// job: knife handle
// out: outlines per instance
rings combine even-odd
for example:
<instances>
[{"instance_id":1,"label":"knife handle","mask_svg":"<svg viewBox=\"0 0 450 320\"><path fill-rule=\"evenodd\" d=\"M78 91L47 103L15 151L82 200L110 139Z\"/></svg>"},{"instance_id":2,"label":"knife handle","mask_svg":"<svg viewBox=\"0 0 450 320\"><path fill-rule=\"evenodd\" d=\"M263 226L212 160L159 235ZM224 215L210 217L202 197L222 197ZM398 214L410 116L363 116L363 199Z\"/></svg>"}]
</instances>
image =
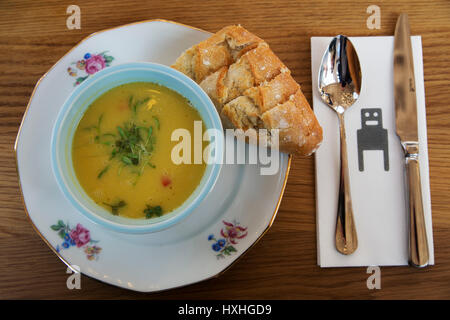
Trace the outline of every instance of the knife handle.
<instances>
[{"instance_id":1,"label":"knife handle","mask_svg":"<svg viewBox=\"0 0 450 320\"><path fill-rule=\"evenodd\" d=\"M421 188L421 184L419 164L419 148L417 143L408 143L404 145L405 150L406 170L409 198L409 264L416 267L424 267L428 265L429 259L428 243L427 238Z\"/></svg>"},{"instance_id":2,"label":"knife handle","mask_svg":"<svg viewBox=\"0 0 450 320\"><path fill-rule=\"evenodd\" d=\"M340 179L338 199L338 205L336 226L335 235L335 241L336 249L341 253L345 255L351 254L358 248L358 242L356 228L354 221L351 195L350 190L350 183L348 163L346 138L344 117L343 113L338 113L340 129Z\"/></svg>"}]
</instances>

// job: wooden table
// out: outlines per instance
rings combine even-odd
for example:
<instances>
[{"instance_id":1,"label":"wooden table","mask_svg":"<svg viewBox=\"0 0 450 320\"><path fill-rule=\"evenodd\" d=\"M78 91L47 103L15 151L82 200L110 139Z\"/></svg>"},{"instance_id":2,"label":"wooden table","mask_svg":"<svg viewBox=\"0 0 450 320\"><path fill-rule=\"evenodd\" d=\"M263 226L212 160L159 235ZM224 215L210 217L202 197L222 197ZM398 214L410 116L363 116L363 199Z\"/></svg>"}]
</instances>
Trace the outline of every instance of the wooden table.
<instances>
[{"instance_id":1,"label":"wooden table","mask_svg":"<svg viewBox=\"0 0 450 320\"><path fill-rule=\"evenodd\" d=\"M199 298L270 299L324 298L329 299L356 298L450 298L450 128L450 43L450 4L447 0L363 1L270 1L266 0L188 1L157 0L151 1L75 1L81 7L81 30L68 30L66 26L66 9L70 1L4 1L0 2L0 169L0 298L48 298L65 299L82 298L195 299ZM424 63L433 219L436 265L422 270L405 267L382 267L382 290L368 290L366 268L321 269L316 264L314 160L310 158L294 158L287 186L276 221L266 236L236 264L221 277L190 286L155 294L141 294L110 286L82 276L82 290L67 290L66 285L66 267L51 251L34 231L25 214L19 189L14 158L13 146L19 125L31 93L38 79L67 51L86 36L96 31L137 21L158 18L176 21L214 32L225 25L239 23L269 42L272 48L292 71L295 78L301 83L306 96L311 102L310 36L342 34L354 36L392 35L399 12L407 12L410 18L412 33L422 35ZM381 12L381 30L371 30L366 27L367 7L372 4L380 5Z\"/></svg>"}]
</instances>

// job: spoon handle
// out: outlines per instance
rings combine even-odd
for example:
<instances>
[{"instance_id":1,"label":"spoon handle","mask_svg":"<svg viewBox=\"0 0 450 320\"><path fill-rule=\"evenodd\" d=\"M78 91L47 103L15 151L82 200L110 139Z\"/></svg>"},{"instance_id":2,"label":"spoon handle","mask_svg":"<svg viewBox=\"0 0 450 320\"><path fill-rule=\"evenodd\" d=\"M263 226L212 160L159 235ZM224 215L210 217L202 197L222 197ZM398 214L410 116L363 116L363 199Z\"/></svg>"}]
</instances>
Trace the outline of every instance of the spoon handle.
<instances>
[{"instance_id":1,"label":"spoon handle","mask_svg":"<svg viewBox=\"0 0 450 320\"><path fill-rule=\"evenodd\" d=\"M340 130L340 181L338 201L338 205L335 240L336 248L340 253L347 255L351 254L356 250L358 245L357 234L353 216L352 199L351 201L350 186L347 153L347 148L345 128L344 117L343 113L338 113Z\"/></svg>"}]
</instances>

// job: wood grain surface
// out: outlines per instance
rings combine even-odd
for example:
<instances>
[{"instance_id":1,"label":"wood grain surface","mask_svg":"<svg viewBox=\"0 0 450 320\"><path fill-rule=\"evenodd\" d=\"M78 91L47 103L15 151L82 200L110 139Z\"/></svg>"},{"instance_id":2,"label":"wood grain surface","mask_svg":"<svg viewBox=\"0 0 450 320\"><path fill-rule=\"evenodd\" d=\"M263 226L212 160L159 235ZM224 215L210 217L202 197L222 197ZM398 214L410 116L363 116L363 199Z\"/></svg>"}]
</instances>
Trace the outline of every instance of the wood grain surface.
<instances>
[{"instance_id":1,"label":"wood grain surface","mask_svg":"<svg viewBox=\"0 0 450 320\"><path fill-rule=\"evenodd\" d=\"M448 0L406 1L317 1L269 1L263 0L187 1L158 0L102 1L2 1L0 5L0 270L0 298L89 299L280 299L348 299L387 299L410 298L415 299L450 298L450 99L450 4ZM287 186L276 221L266 236L236 264L221 277L182 288L154 294L141 294L114 287L83 276L80 290L68 290L66 286L66 267L51 251L34 231L25 214L18 185L13 146L24 111L36 82L61 56L87 35L97 31L137 21L158 18L176 21L213 32L228 24L241 24L267 41L292 72L297 81L301 84L307 98L311 102L310 36L330 36L340 33L352 36L393 35L396 19L401 12L408 12L413 35L422 35L424 64L434 237L436 265L422 270L405 267L381 267L381 290L368 290L366 268L344 268L322 269L316 265L314 158L294 158ZM81 30L68 30L66 26L66 7L75 3L81 7ZM370 30L366 27L367 7L376 3L381 9L381 30Z\"/></svg>"}]
</instances>

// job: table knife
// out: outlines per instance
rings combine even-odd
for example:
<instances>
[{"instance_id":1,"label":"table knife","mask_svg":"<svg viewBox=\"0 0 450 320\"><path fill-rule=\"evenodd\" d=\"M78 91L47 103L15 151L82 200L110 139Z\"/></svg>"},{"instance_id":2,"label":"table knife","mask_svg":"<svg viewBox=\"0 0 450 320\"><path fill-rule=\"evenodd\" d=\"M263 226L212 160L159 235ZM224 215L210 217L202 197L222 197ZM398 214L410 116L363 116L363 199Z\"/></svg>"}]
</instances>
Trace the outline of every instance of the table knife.
<instances>
[{"instance_id":1,"label":"table knife","mask_svg":"<svg viewBox=\"0 0 450 320\"><path fill-rule=\"evenodd\" d=\"M404 151L405 159L406 178L408 197L409 243L409 264L416 267L425 267L429 261L429 255L422 196L419 162L419 154L417 108L414 70L410 31L407 14L402 13L398 18L395 31L394 44L394 89L396 120L396 131Z\"/></svg>"}]
</instances>

